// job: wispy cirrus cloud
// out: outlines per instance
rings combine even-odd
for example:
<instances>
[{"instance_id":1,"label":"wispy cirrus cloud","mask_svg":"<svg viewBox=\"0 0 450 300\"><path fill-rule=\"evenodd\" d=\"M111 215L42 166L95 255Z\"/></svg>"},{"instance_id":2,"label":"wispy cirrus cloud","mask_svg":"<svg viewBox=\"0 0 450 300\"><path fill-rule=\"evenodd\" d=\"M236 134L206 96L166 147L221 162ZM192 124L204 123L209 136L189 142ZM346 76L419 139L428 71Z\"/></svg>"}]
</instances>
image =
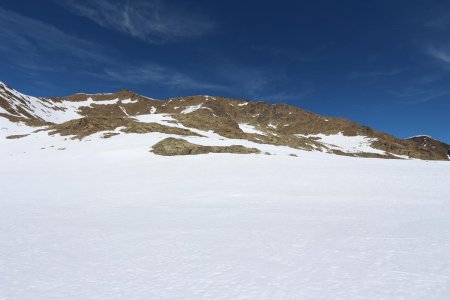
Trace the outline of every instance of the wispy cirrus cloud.
<instances>
[{"instance_id":1,"label":"wispy cirrus cloud","mask_svg":"<svg viewBox=\"0 0 450 300\"><path fill-rule=\"evenodd\" d=\"M432 15L430 16L428 20L424 22L424 26L431 29L438 30L443 30L449 27L450 25L450 11L446 10L442 11L437 11Z\"/></svg>"},{"instance_id":2,"label":"wispy cirrus cloud","mask_svg":"<svg viewBox=\"0 0 450 300\"><path fill-rule=\"evenodd\" d=\"M432 88L420 88L411 86L398 90L392 90L388 91L388 93L399 98L405 99L405 103L410 105L414 105L428 102L440 97L448 95L450 93L447 91L442 89Z\"/></svg>"},{"instance_id":3,"label":"wispy cirrus cloud","mask_svg":"<svg viewBox=\"0 0 450 300\"><path fill-rule=\"evenodd\" d=\"M219 57L215 57L215 64L210 66L209 72L215 75L223 88L220 92L224 91L228 97L242 97L254 100L277 102L288 102L302 99L307 95L313 93L315 89L311 80L304 80L301 83L294 79L290 78L282 68L273 69L273 68L256 65L251 65L241 61L237 61L225 55ZM289 83L292 83L292 80L295 80L295 88L289 87Z\"/></svg>"},{"instance_id":4,"label":"wispy cirrus cloud","mask_svg":"<svg viewBox=\"0 0 450 300\"><path fill-rule=\"evenodd\" d=\"M99 42L85 39L81 36L72 35L48 23L22 15L0 7L0 53L3 57L2 63L25 74L34 82L43 81L56 74L82 81L91 78L98 80L99 86L103 84L128 87L150 85L184 93L199 92L206 90L211 93L223 94L234 96L277 101L293 100L303 97L305 91L310 92L310 86L280 91L280 87L289 79L282 69L276 70L259 66L251 66L243 62L239 62L222 54L216 56L206 64L199 64L199 68L186 70L181 66L175 66L167 65L151 59L136 60L128 56L124 57L119 50Z\"/></svg>"},{"instance_id":5,"label":"wispy cirrus cloud","mask_svg":"<svg viewBox=\"0 0 450 300\"><path fill-rule=\"evenodd\" d=\"M207 80L202 81L176 69L158 63L146 61L124 61L120 59L116 52L100 44L71 35L47 23L24 16L0 7L0 51L3 55L5 62L27 74L32 75L35 81L39 80L46 73L78 74L82 76L89 76L113 82L139 85L152 83L172 88L183 90L214 89L223 89L220 85L211 83Z\"/></svg>"},{"instance_id":6,"label":"wispy cirrus cloud","mask_svg":"<svg viewBox=\"0 0 450 300\"><path fill-rule=\"evenodd\" d=\"M445 63L450 63L450 49L446 47L443 47L429 46L426 51L426 53L439 60Z\"/></svg>"},{"instance_id":7,"label":"wispy cirrus cloud","mask_svg":"<svg viewBox=\"0 0 450 300\"><path fill-rule=\"evenodd\" d=\"M107 61L109 59L103 54L106 49L94 42L87 41L68 34L53 26L37 20L23 16L12 11L7 10L0 7L0 51L8 55L7 57L13 59L20 65L24 67L28 66L32 69L51 69L60 68L61 65L52 66L48 57L52 57L56 54L63 56L70 56L78 59L77 64L87 60L93 60L101 62Z\"/></svg>"},{"instance_id":8,"label":"wispy cirrus cloud","mask_svg":"<svg viewBox=\"0 0 450 300\"><path fill-rule=\"evenodd\" d=\"M155 82L165 86L182 90L222 90L226 88L222 85L210 83L209 82L196 79L182 72L154 63L144 63L146 64L125 67L121 66L109 66L105 68L103 72L99 74L99 77L106 79L117 81L125 83L140 84L151 82Z\"/></svg>"},{"instance_id":9,"label":"wispy cirrus cloud","mask_svg":"<svg viewBox=\"0 0 450 300\"><path fill-rule=\"evenodd\" d=\"M61 0L56 2L73 13L87 18L103 27L120 32L150 43L158 44L162 44L170 42L176 42L180 40L199 37L211 32L215 28L215 23L207 17L198 13L188 12L166 2L167 1L151 0L120 1L104 0Z\"/></svg>"}]
</instances>

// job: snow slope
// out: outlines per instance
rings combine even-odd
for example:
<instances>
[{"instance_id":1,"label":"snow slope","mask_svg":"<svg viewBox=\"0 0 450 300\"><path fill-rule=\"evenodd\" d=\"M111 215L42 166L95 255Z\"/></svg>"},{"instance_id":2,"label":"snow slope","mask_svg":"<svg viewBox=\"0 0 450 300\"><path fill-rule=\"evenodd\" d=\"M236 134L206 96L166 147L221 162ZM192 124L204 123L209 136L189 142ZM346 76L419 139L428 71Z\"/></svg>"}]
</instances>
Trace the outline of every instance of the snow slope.
<instances>
[{"instance_id":1,"label":"snow slope","mask_svg":"<svg viewBox=\"0 0 450 300\"><path fill-rule=\"evenodd\" d=\"M27 126L27 125L20 122L12 122L5 118L0 117L0 144L3 142L6 137L12 135L16 135L29 134L36 130L40 129L39 128Z\"/></svg>"},{"instance_id":2,"label":"snow slope","mask_svg":"<svg viewBox=\"0 0 450 300\"><path fill-rule=\"evenodd\" d=\"M363 152L367 153L386 154L384 151L371 147L372 142L376 141L376 139L363 136L345 136L341 131L337 134L331 135L320 134L310 135L304 135L298 134L299 137L314 138L318 141L322 143L326 146L331 149L338 150L342 151L346 153L356 153Z\"/></svg>"},{"instance_id":3,"label":"snow slope","mask_svg":"<svg viewBox=\"0 0 450 300\"><path fill-rule=\"evenodd\" d=\"M79 142L40 132L35 135L16 140L0 139L0 299L326 299L446 299L450 293L450 186L448 182L450 171L448 162L434 162L352 158L280 147L254 144L274 155L243 155L221 154L174 157L160 157L149 152L151 145L169 134L121 134L108 139L100 139L98 134ZM191 142L235 144L209 132L209 138L190 137Z\"/></svg>"}]
</instances>

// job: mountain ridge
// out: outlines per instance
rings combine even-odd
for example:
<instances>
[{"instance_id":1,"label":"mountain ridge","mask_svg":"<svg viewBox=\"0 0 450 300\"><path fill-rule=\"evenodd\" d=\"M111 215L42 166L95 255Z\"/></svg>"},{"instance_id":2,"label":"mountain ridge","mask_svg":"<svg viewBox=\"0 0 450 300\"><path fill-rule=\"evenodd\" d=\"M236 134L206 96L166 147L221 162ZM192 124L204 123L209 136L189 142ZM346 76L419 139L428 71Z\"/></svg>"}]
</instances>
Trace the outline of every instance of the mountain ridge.
<instances>
[{"instance_id":1,"label":"mountain ridge","mask_svg":"<svg viewBox=\"0 0 450 300\"><path fill-rule=\"evenodd\" d=\"M94 94L80 93L62 97L36 97L24 95L6 84L0 82L0 118L7 119L16 126L23 125L30 128L28 135L33 133L33 129L44 130L50 135L69 136L74 139L83 139L94 134L103 133L111 137L117 134L136 133L144 134L157 133L186 137L193 136L207 137L210 131L223 138L238 141L247 141L257 144L266 144L310 151L317 151L349 156L389 158L412 158L432 160L448 160L449 156L445 149L450 150L447 144L443 143L438 148L428 147L416 139L400 139L344 118L328 117L282 103L272 104L265 102L205 95L178 97L159 100L140 95L130 90L123 90L113 93L98 93ZM7 136L24 135L22 131L18 133Z\"/></svg>"}]
</instances>

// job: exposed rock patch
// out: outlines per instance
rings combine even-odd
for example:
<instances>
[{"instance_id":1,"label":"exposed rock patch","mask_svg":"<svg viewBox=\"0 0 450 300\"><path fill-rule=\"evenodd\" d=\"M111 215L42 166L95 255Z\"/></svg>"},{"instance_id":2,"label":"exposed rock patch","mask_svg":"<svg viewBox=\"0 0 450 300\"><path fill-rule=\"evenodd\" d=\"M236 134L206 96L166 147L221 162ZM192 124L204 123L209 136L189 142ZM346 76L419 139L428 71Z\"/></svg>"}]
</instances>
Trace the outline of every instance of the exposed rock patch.
<instances>
[{"instance_id":1,"label":"exposed rock patch","mask_svg":"<svg viewBox=\"0 0 450 300\"><path fill-rule=\"evenodd\" d=\"M68 135L72 135L76 138L81 139L92 134L103 131L111 131L121 127L125 127L120 131L127 133L145 133L156 132L187 136L199 136L198 134L186 129L166 126L156 123L144 123L138 122L130 118L122 117L111 117L108 116L104 117L87 117L73 120L60 124L50 126L51 134L59 134L64 136Z\"/></svg>"},{"instance_id":2,"label":"exposed rock patch","mask_svg":"<svg viewBox=\"0 0 450 300\"><path fill-rule=\"evenodd\" d=\"M152 152L158 155L168 156L183 155L191 155L211 153L226 153L245 154L260 153L260 150L253 148L249 148L241 145L223 146L206 146L194 144L182 139L172 138L167 138L153 145Z\"/></svg>"},{"instance_id":3,"label":"exposed rock patch","mask_svg":"<svg viewBox=\"0 0 450 300\"><path fill-rule=\"evenodd\" d=\"M433 138L429 136L428 136L420 135L422 136L417 136L406 139L409 141L420 147L421 149L426 150L429 152L435 153L439 155L444 159L450 157L450 145L442 142Z\"/></svg>"},{"instance_id":4,"label":"exposed rock patch","mask_svg":"<svg viewBox=\"0 0 450 300\"><path fill-rule=\"evenodd\" d=\"M6 136L6 139L17 139L25 137L29 135L30 134L23 134L19 135L14 135Z\"/></svg>"},{"instance_id":5,"label":"exposed rock patch","mask_svg":"<svg viewBox=\"0 0 450 300\"><path fill-rule=\"evenodd\" d=\"M103 134L102 138L107 139L107 138L111 138L112 137L121 134L117 132L107 132Z\"/></svg>"}]
</instances>

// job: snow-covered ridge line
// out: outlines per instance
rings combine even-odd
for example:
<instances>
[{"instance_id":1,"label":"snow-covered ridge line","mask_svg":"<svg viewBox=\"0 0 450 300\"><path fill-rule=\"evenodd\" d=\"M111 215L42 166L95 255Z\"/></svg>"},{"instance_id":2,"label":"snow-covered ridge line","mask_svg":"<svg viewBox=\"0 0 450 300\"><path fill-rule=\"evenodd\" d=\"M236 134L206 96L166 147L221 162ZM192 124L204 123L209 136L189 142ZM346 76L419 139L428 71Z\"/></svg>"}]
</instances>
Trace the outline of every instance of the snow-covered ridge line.
<instances>
[{"instance_id":1,"label":"snow-covered ridge line","mask_svg":"<svg viewBox=\"0 0 450 300\"><path fill-rule=\"evenodd\" d=\"M94 96L101 95L111 95L115 93L89 93L79 92L69 96L63 97L61 98L65 98L76 95Z\"/></svg>"}]
</instances>

